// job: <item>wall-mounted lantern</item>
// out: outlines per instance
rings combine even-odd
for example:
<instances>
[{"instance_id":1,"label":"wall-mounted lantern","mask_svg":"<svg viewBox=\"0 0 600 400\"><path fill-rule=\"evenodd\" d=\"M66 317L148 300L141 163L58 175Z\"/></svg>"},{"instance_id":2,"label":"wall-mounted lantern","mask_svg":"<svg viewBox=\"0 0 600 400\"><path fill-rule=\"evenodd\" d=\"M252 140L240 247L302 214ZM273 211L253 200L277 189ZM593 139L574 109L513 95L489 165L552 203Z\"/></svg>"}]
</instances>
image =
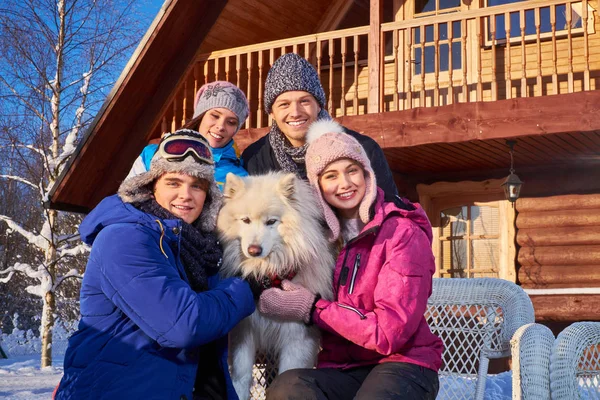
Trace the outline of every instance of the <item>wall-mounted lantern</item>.
<instances>
[{"instance_id":1,"label":"wall-mounted lantern","mask_svg":"<svg viewBox=\"0 0 600 400\"><path fill-rule=\"evenodd\" d=\"M502 185L505 193L505 198L513 204L519 197L520 191L523 183L515 173L514 168L514 162L513 157L514 147L516 144L516 140L507 140L506 143L510 150L510 173Z\"/></svg>"}]
</instances>

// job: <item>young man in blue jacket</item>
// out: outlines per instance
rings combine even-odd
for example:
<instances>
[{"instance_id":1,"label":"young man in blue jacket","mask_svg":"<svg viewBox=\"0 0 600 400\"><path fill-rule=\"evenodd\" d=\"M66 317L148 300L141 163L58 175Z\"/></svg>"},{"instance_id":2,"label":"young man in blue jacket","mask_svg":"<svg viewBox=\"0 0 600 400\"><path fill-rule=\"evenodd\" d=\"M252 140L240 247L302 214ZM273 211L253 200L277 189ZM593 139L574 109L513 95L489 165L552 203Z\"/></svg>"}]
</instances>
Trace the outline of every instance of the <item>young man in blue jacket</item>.
<instances>
[{"instance_id":1,"label":"young man in blue jacket","mask_svg":"<svg viewBox=\"0 0 600 400\"><path fill-rule=\"evenodd\" d=\"M106 198L85 218L80 227L81 239L92 247L81 289L81 318L78 330L70 339L64 362L64 375L56 393L56 399L237 399L227 368L227 333L241 320L255 311L255 303L248 283L238 278L220 279L217 274L221 261L222 251L213 231L222 196L214 180L214 162L208 142L194 131L182 130L163 138L151 163L150 170L123 182L117 195Z\"/></svg>"}]
</instances>

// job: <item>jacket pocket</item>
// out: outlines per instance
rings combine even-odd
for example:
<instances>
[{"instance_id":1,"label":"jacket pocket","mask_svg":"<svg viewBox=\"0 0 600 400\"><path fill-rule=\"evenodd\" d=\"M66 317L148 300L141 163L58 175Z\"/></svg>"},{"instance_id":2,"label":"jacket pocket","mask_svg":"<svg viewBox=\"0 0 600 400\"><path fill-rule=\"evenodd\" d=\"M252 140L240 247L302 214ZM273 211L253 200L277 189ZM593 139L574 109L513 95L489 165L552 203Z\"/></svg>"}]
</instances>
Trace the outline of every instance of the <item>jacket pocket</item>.
<instances>
[{"instance_id":1,"label":"jacket pocket","mask_svg":"<svg viewBox=\"0 0 600 400\"><path fill-rule=\"evenodd\" d=\"M366 319L366 317L362 312L355 308L344 304L336 303L339 307L352 311L359 315L361 319L362 320Z\"/></svg>"},{"instance_id":2,"label":"jacket pocket","mask_svg":"<svg viewBox=\"0 0 600 400\"><path fill-rule=\"evenodd\" d=\"M420 292L424 289L424 279L425 275L423 270L420 266L412 264L404 265L396 269L402 281L403 291L402 295L410 299L414 299L418 297ZM429 277L429 287L431 284L431 280ZM429 292L429 289L426 290Z\"/></svg>"}]
</instances>

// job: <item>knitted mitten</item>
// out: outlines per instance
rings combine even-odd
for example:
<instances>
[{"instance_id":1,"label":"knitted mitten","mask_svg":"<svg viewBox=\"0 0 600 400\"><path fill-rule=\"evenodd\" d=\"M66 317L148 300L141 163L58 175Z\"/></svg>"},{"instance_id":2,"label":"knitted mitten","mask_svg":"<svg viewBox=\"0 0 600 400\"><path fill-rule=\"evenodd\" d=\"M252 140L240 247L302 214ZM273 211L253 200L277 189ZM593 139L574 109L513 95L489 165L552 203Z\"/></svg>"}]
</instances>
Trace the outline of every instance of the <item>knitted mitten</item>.
<instances>
[{"instance_id":1,"label":"knitted mitten","mask_svg":"<svg viewBox=\"0 0 600 400\"><path fill-rule=\"evenodd\" d=\"M284 280L281 285L283 290L276 288L271 288L264 291L261 295L258 304L259 311L266 316L288 320L301 321L305 323L309 323L311 319L311 312L317 297L312 293L301 285L297 285L288 280Z\"/></svg>"}]
</instances>

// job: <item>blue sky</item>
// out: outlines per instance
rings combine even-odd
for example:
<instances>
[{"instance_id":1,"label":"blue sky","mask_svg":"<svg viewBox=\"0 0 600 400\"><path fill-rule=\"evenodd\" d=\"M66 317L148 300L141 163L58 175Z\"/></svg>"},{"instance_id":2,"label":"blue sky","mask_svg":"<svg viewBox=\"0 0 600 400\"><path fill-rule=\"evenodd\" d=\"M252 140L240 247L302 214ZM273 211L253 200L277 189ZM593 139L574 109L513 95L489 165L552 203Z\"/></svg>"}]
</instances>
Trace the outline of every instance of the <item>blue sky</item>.
<instances>
[{"instance_id":1,"label":"blue sky","mask_svg":"<svg viewBox=\"0 0 600 400\"><path fill-rule=\"evenodd\" d=\"M157 14L164 2L164 0L148 0L147 5L143 10L149 18L150 23L151 22Z\"/></svg>"}]
</instances>

